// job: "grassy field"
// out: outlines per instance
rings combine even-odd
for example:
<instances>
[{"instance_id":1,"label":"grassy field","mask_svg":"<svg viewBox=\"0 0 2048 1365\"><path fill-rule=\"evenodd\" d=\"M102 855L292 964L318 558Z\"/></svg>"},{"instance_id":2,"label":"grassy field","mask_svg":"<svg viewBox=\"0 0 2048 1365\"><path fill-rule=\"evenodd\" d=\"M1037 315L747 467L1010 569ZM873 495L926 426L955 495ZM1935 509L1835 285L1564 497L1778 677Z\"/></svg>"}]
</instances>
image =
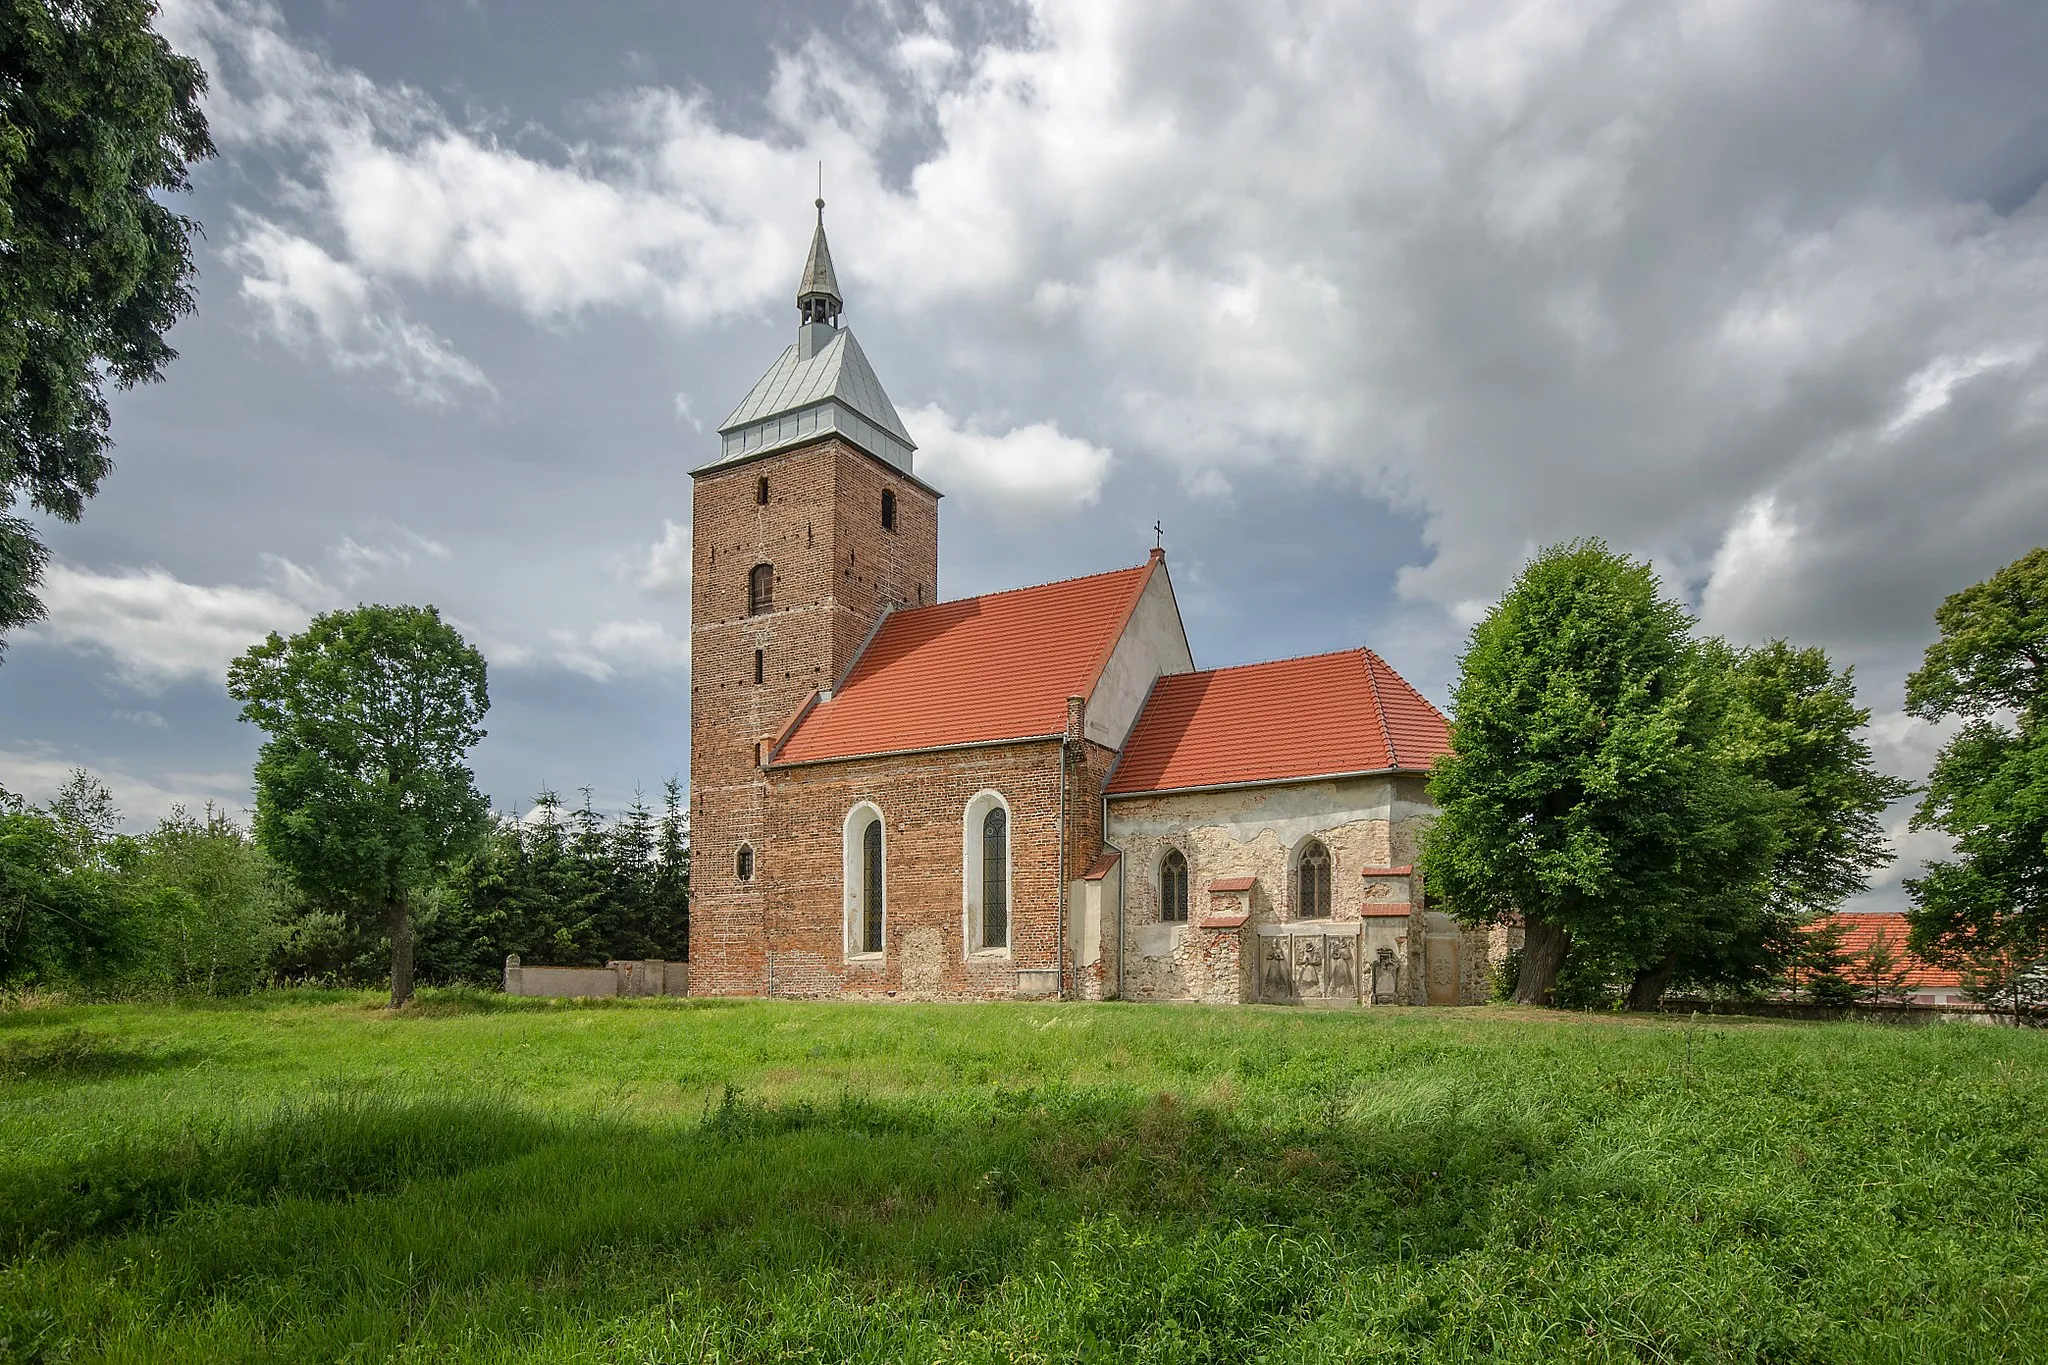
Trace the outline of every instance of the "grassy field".
<instances>
[{"instance_id":1,"label":"grassy field","mask_svg":"<svg viewBox=\"0 0 2048 1365\"><path fill-rule=\"evenodd\" d=\"M2044 1361L2048 1353L2048 1036L1985 1028L1612 1020L1493 1010L1321 1013L1138 1006L857 1006L655 1001L576 1006L443 994L394 1019L358 995L288 994L228 1005L16 1008L0 1018L0 1358L31 1360L479 1360Z\"/></svg>"}]
</instances>

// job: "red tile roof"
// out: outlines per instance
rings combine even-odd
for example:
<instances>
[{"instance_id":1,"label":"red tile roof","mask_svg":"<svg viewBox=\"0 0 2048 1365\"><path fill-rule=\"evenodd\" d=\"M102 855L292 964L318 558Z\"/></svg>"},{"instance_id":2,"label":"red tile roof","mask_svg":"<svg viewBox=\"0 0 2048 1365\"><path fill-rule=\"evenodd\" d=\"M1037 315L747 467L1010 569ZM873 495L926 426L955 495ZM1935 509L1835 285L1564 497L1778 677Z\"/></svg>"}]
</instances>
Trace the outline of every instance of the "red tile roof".
<instances>
[{"instance_id":1,"label":"red tile roof","mask_svg":"<svg viewBox=\"0 0 2048 1365\"><path fill-rule=\"evenodd\" d=\"M1412 902L1396 902L1380 901L1365 903L1361 910L1361 918L1409 918L1412 912Z\"/></svg>"},{"instance_id":2,"label":"red tile roof","mask_svg":"<svg viewBox=\"0 0 2048 1365\"><path fill-rule=\"evenodd\" d=\"M1825 923L1842 926L1841 957L1850 964L1848 974L1853 979L1855 974L1854 961L1865 956L1874 942L1883 937L1903 972L1904 985L1916 989L1956 989L1962 986L1961 972L1930 964L1911 953L1907 946L1908 925L1904 914L1846 912L1824 917L1805 927L1810 933Z\"/></svg>"},{"instance_id":3,"label":"red tile roof","mask_svg":"<svg viewBox=\"0 0 2048 1365\"><path fill-rule=\"evenodd\" d=\"M1369 867L1362 870L1361 875L1367 877L1387 877L1408 876L1412 874L1413 868L1412 864L1395 867Z\"/></svg>"},{"instance_id":4,"label":"red tile roof","mask_svg":"<svg viewBox=\"0 0 2048 1365\"><path fill-rule=\"evenodd\" d=\"M1208 889L1211 894L1235 894L1250 890L1256 885L1256 878L1248 875L1220 879L1211 882Z\"/></svg>"},{"instance_id":5,"label":"red tile roof","mask_svg":"<svg viewBox=\"0 0 2048 1365\"><path fill-rule=\"evenodd\" d=\"M1369 649L1356 650L1160 678L1133 728L1108 791L1126 794L1392 769L1425 770L1450 744L1444 716Z\"/></svg>"},{"instance_id":6,"label":"red tile roof","mask_svg":"<svg viewBox=\"0 0 2048 1365\"><path fill-rule=\"evenodd\" d=\"M1203 929L1224 929L1241 927L1250 917L1247 911L1206 916L1201 923Z\"/></svg>"},{"instance_id":7,"label":"red tile roof","mask_svg":"<svg viewBox=\"0 0 2048 1365\"><path fill-rule=\"evenodd\" d=\"M1163 562L1156 556L1135 568L894 612L859 657L843 688L801 717L772 761L795 763L1064 733L1068 696L1090 695L1154 568Z\"/></svg>"},{"instance_id":8,"label":"red tile roof","mask_svg":"<svg viewBox=\"0 0 2048 1365\"><path fill-rule=\"evenodd\" d=\"M1111 851L1102 854L1082 875L1081 879L1085 881L1103 880L1115 867L1119 859L1119 853Z\"/></svg>"}]
</instances>

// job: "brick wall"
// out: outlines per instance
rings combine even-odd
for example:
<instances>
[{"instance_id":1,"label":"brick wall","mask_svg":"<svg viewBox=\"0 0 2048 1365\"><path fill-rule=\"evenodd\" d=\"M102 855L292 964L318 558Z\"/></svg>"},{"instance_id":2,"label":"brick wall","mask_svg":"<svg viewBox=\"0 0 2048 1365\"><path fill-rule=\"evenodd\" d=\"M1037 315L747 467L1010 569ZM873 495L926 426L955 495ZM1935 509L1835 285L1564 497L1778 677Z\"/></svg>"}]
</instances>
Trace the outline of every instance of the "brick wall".
<instances>
[{"instance_id":1,"label":"brick wall","mask_svg":"<svg viewBox=\"0 0 2048 1365\"><path fill-rule=\"evenodd\" d=\"M1034 742L771 769L762 873L769 950L762 967L774 994L795 996L882 995L916 998L1009 998L1018 992L1018 971L1056 967L1059 911L1059 788L1062 745L1057 741ZM968 803L985 789L999 792L1008 804L1011 866L1010 945L1007 951L966 952L962 859L963 819ZM847 815L864 800L881 810L885 832L885 948L880 959L847 958L844 841Z\"/></svg>"},{"instance_id":2,"label":"brick wall","mask_svg":"<svg viewBox=\"0 0 2048 1365\"><path fill-rule=\"evenodd\" d=\"M733 466L698 473L694 480L691 654L692 948L694 992L743 995L766 990L766 916L775 892L764 874L768 787L755 761L813 690L832 687L888 604L936 600L937 498L931 491L836 438ZM748 574L761 562L774 567L772 612L748 615ZM743 842L756 851L756 876L744 884L737 875L737 855ZM886 488L896 496L896 530L881 526L881 492ZM755 683L755 650L761 650L763 681ZM759 502L760 479L768 479L768 502Z\"/></svg>"}]
</instances>

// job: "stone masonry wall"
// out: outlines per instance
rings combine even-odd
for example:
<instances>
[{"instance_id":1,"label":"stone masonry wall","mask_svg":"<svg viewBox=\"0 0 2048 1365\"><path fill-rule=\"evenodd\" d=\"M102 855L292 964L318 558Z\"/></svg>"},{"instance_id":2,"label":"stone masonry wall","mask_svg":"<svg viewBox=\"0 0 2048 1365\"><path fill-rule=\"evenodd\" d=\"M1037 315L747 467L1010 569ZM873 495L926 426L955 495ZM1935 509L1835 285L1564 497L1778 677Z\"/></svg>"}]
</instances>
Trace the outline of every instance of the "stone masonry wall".
<instances>
[{"instance_id":1,"label":"stone masonry wall","mask_svg":"<svg viewBox=\"0 0 2048 1365\"><path fill-rule=\"evenodd\" d=\"M1252 890L1229 898L1229 908L1248 912L1237 951L1251 957L1258 926L1295 920L1294 856L1306 838L1319 837L1332 855L1332 919L1350 921L1368 918L1360 970L1368 970L1380 947L1392 948L1401 966L1401 996L1419 1004L1425 993L1425 969L1420 878L1365 877L1365 870L1413 864L1419 833L1432 812L1421 775L1406 774L1211 792L1112 799L1107 840L1123 852L1125 915L1123 989L1131 999L1220 999L1229 991L1215 967L1219 932L1199 927L1212 910L1208 886L1222 878L1253 876ZM1169 848L1178 848L1189 861L1190 923L1173 925L1160 920L1158 869ZM1466 1001L1484 1000L1486 946L1483 934L1465 936L1460 963ZM1408 917L1370 913L1404 903L1413 906ZM1256 960L1239 972L1246 984ZM1248 986L1228 998L1247 999Z\"/></svg>"}]
</instances>

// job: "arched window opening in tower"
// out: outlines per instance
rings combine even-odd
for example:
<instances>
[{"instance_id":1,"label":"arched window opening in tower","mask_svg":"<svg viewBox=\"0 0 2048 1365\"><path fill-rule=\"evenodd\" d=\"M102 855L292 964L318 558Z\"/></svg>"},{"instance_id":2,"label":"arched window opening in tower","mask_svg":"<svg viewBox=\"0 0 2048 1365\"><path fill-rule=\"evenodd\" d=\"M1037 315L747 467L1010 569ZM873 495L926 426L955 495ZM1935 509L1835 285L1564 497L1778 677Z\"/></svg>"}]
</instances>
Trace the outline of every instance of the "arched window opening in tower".
<instances>
[{"instance_id":1,"label":"arched window opening in tower","mask_svg":"<svg viewBox=\"0 0 2048 1365\"><path fill-rule=\"evenodd\" d=\"M769 479L765 476L761 476L757 484L757 504L766 506L770 500Z\"/></svg>"},{"instance_id":2,"label":"arched window opening in tower","mask_svg":"<svg viewBox=\"0 0 2048 1365\"><path fill-rule=\"evenodd\" d=\"M883 529L893 532L896 528L896 500L894 492L889 490L884 490L881 495L881 522Z\"/></svg>"},{"instance_id":3,"label":"arched window opening in tower","mask_svg":"<svg viewBox=\"0 0 2048 1365\"><path fill-rule=\"evenodd\" d=\"M757 648L754 652L753 682L757 685L763 684L765 680L765 651Z\"/></svg>"},{"instance_id":4,"label":"arched window opening in tower","mask_svg":"<svg viewBox=\"0 0 2048 1365\"><path fill-rule=\"evenodd\" d=\"M736 857L736 875L739 881L748 882L753 878L755 867L755 855L750 845L743 843L739 848Z\"/></svg>"},{"instance_id":5,"label":"arched window opening in tower","mask_svg":"<svg viewBox=\"0 0 2048 1365\"><path fill-rule=\"evenodd\" d=\"M1167 922L1186 922L1189 917L1189 898L1188 894L1189 872L1187 860L1178 849L1170 849L1162 862L1160 876L1160 892L1161 920Z\"/></svg>"},{"instance_id":6,"label":"arched window opening in tower","mask_svg":"<svg viewBox=\"0 0 2048 1365\"><path fill-rule=\"evenodd\" d=\"M773 594L774 572L772 564L762 563L755 566L749 573L748 588L748 615L764 615L773 610Z\"/></svg>"},{"instance_id":7,"label":"arched window opening in tower","mask_svg":"<svg viewBox=\"0 0 2048 1365\"><path fill-rule=\"evenodd\" d=\"M1298 860L1296 919L1323 919L1331 915L1331 858L1326 848L1319 840L1311 839L1303 846Z\"/></svg>"}]
</instances>

